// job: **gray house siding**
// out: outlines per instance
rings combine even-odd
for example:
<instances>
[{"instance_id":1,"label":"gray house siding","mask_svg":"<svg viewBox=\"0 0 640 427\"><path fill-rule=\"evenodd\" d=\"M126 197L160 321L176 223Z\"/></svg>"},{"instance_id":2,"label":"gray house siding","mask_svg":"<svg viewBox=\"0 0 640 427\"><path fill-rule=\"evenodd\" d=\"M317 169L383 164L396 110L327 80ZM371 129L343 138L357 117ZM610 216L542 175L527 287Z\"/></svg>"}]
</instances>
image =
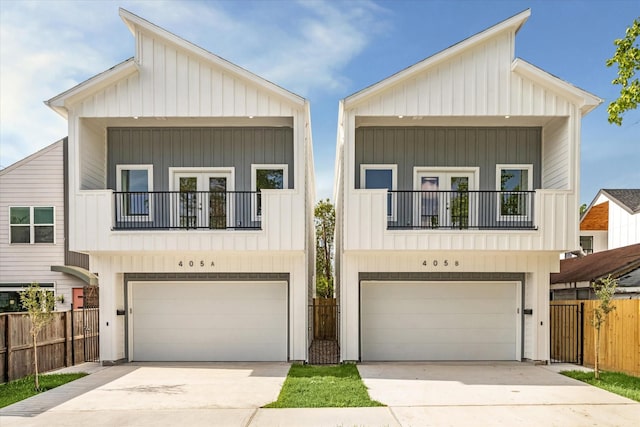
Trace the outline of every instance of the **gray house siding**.
<instances>
[{"instance_id":1,"label":"gray house siding","mask_svg":"<svg viewBox=\"0 0 640 427\"><path fill-rule=\"evenodd\" d=\"M414 190L413 166L434 167L479 167L478 190L496 190L496 164L533 164L533 189L541 188L541 128L535 127L529 128L457 127L361 127L356 129L355 154L356 167L355 174L355 188L361 188L360 179L360 164L398 164L397 190Z\"/></svg>"},{"instance_id":2,"label":"gray house siding","mask_svg":"<svg viewBox=\"0 0 640 427\"><path fill-rule=\"evenodd\" d=\"M288 164L288 188L294 188L294 174L293 129L284 127L273 128L267 127L242 128L108 128L108 188L116 190L116 164L153 164L154 191L169 191L169 167L235 167L235 191L251 191L251 164Z\"/></svg>"}]
</instances>

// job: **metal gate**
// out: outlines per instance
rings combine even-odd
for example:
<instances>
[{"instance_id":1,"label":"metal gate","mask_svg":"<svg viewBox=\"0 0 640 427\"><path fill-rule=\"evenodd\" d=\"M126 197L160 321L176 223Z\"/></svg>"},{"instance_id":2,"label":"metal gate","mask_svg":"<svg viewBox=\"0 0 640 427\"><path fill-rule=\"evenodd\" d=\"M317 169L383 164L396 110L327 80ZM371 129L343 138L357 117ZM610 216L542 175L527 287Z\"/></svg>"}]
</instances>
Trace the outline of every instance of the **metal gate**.
<instances>
[{"instance_id":1,"label":"metal gate","mask_svg":"<svg viewBox=\"0 0 640 427\"><path fill-rule=\"evenodd\" d=\"M314 304L309 306L310 323L312 326L313 337L309 353L309 364L337 364L340 358L338 341L339 337L338 319L339 317L339 308L334 298L318 298L314 300Z\"/></svg>"},{"instance_id":2,"label":"metal gate","mask_svg":"<svg viewBox=\"0 0 640 427\"><path fill-rule=\"evenodd\" d=\"M550 306L550 353L551 363L572 363L582 365L584 360L583 356L584 352L584 327L583 323L584 303L575 303L573 304L555 304Z\"/></svg>"},{"instance_id":3,"label":"metal gate","mask_svg":"<svg viewBox=\"0 0 640 427\"><path fill-rule=\"evenodd\" d=\"M94 362L99 361L99 288L96 286L84 286L83 313L82 319L83 323L84 349L84 362Z\"/></svg>"}]
</instances>

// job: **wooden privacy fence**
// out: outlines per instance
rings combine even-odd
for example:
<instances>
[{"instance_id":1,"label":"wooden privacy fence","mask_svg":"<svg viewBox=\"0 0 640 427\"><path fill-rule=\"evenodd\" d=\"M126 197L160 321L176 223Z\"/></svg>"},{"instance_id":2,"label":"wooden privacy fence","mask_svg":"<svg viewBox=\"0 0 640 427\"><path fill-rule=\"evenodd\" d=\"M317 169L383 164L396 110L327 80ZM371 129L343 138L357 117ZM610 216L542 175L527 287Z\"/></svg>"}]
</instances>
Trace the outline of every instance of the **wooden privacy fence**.
<instances>
[{"instance_id":1,"label":"wooden privacy fence","mask_svg":"<svg viewBox=\"0 0 640 427\"><path fill-rule=\"evenodd\" d=\"M98 324L97 320L98 308L88 309L54 313L52 321L39 332L37 343L39 372L44 372L88 361L97 360L98 348ZM30 333L30 321L27 313L2 313L0 317L0 382L6 382L21 378L33 373L33 345Z\"/></svg>"},{"instance_id":2,"label":"wooden privacy fence","mask_svg":"<svg viewBox=\"0 0 640 427\"><path fill-rule=\"evenodd\" d=\"M314 339L321 340L337 340L337 330L338 308L335 298L314 298L312 307Z\"/></svg>"},{"instance_id":3,"label":"wooden privacy fence","mask_svg":"<svg viewBox=\"0 0 640 427\"><path fill-rule=\"evenodd\" d=\"M602 370L623 372L640 377L640 300L634 299L632 300L613 300L613 304L616 308L609 315L601 330L600 355L600 366ZM552 301L550 305L555 306L584 303L581 326L572 316L551 318L552 332L551 349L563 347L563 343L558 340L573 340L572 334L581 334L580 326L583 328L583 365L593 367L595 360L595 331L592 322L594 308L599 304L599 300L574 301ZM562 323L571 323L563 334L554 334L553 329L562 327Z\"/></svg>"}]
</instances>

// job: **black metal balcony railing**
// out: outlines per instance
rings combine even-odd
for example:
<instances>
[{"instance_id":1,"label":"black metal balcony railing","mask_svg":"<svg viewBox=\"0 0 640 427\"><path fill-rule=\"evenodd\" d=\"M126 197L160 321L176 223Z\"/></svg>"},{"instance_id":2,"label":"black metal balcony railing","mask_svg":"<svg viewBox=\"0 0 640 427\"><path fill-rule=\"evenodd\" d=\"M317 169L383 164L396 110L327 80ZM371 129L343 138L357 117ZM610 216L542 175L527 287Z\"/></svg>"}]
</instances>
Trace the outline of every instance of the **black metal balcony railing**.
<instances>
[{"instance_id":1,"label":"black metal balcony railing","mask_svg":"<svg viewBox=\"0 0 640 427\"><path fill-rule=\"evenodd\" d=\"M210 192L205 191L158 191L154 192L114 192L115 202L115 230L159 230L182 229L223 229L250 230L261 229L261 196L259 192L243 191Z\"/></svg>"},{"instance_id":2,"label":"black metal balcony railing","mask_svg":"<svg viewBox=\"0 0 640 427\"><path fill-rule=\"evenodd\" d=\"M534 191L389 191L387 204L388 229L535 229L533 214L534 210Z\"/></svg>"}]
</instances>

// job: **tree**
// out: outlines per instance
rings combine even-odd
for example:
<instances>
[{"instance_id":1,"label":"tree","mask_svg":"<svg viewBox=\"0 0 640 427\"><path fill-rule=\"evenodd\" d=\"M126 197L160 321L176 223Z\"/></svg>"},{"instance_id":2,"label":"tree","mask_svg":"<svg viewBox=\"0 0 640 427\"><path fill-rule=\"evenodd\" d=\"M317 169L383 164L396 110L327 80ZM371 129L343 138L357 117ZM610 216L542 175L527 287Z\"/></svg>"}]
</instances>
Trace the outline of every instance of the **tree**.
<instances>
[{"instance_id":1,"label":"tree","mask_svg":"<svg viewBox=\"0 0 640 427\"><path fill-rule=\"evenodd\" d=\"M620 126L622 125L622 119L621 115L627 111L635 109L640 101L640 83L639 78L635 76L636 71L640 70L640 47L636 41L640 33L640 18L636 18L630 27L626 29L625 37L614 41L616 48L614 56L606 61L607 68L618 63L618 77L611 82L615 85L621 85L620 95L617 99L610 103L607 109L609 115L608 118L609 123L614 123Z\"/></svg>"},{"instance_id":2,"label":"tree","mask_svg":"<svg viewBox=\"0 0 640 427\"><path fill-rule=\"evenodd\" d=\"M579 209L579 214L582 215L586 212L588 206L586 204L582 204Z\"/></svg>"},{"instance_id":3,"label":"tree","mask_svg":"<svg viewBox=\"0 0 640 427\"><path fill-rule=\"evenodd\" d=\"M42 328L52 321L53 317L54 304L55 304L53 292L48 291L41 289L37 283L31 283L25 290L20 292L20 301L23 308L27 311L31 322L30 333L32 337L33 347L34 379L35 390L40 391L38 372L37 341L37 337Z\"/></svg>"},{"instance_id":4,"label":"tree","mask_svg":"<svg viewBox=\"0 0 640 427\"><path fill-rule=\"evenodd\" d=\"M318 201L314 211L316 238L316 295L319 297L329 298L333 297L334 292L333 271L334 238L335 224L335 209L328 199Z\"/></svg>"},{"instance_id":5,"label":"tree","mask_svg":"<svg viewBox=\"0 0 640 427\"><path fill-rule=\"evenodd\" d=\"M594 309L594 314L591 322L596 334L595 343L595 358L594 369L595 379L599 379L599 364L600 342L601 329L606 320L609 313L615 309L611 302L613 296L617 287L617 279L612 279L610 275L607 278L601 279L593 283L593 288L599 301L598 305Z\"/></svg>"}]
</instances>

